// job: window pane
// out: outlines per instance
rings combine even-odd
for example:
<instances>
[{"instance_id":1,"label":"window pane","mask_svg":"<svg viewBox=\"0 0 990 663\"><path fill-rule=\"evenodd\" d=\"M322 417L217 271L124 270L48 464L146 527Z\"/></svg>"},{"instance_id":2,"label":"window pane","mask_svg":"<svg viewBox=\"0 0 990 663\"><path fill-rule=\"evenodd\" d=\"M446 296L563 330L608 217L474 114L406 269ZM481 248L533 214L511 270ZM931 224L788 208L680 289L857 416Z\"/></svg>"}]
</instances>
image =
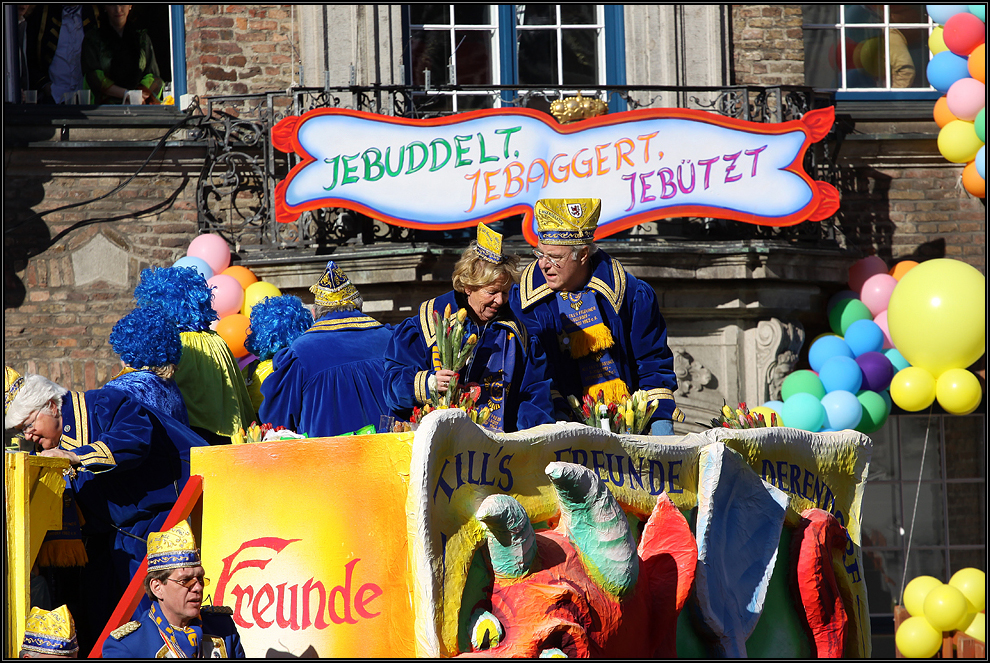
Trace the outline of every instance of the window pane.
<instances>
[{"instance_id":1,"label":"window pane","mask_svg":"<svg viewBox=\"0 0 990 663\"><path fill-rule=\"evenodd\" d=\"M870 613L893 613L893 607L900 597L900 583L903 570L903 552L887 550L883 551L863 549L864 578L866 582Z\"/></svg>"},{"instance_id":2,"label":"window pane","mask_svg":"<svg viewBox=\"0 0 990 663\"><path fill-rule=\"evenodd\" d=\"M410 23L414 25L429 24L449 24L449 5L443 4L410 4Z\"/></svg>"},{"instance_id":3,"label":"window pane","mask_svg":"<svg viewBox=\"0 0 990 663\"><path fill-rule=\"evenodd\" d=\"M899 421L901 446L903 480L910 482L918 480L921 460L929 419L931 428L928 432L927 449L924 453L924 471L922 475L922 480L936 480L941 479L941 466L939 438L940 434L939 417L901 416Z\"/></svg>"},{"instance_id":4,"label":"window pane","mask_svg":"<svg viewBox=\"0 0 990 663\"><path fill-rule=\"evenodd\" d=\"M888 418L888 423L879 430L871 434L873 445L868 477L868 481L895 480L900 478L898 465L896 440L897 432L897 417Z\"/></svg>"},{"instance_id":5,"label":"window pane","mask_svg":"<svg viewBox=\"0 0 990 663\"><path fill-rule=\"evenodd\" d=\"M897 546L903 545L900 531L903 521L900 514L901 506L900 485L895 483L891 484L872 484L867 482L864 493L863 501L862 530L862 547L874 546L878 547Z\"/></svg>"},{"instance_id":6,"label":"window pane","mask_svg":"<svg viewBox=\"0 0 990 663\"><path fill-rule=\"evenodd\" d=\"M456 82L461 85L474 84L481 85L492 84L491 61L491 37L489 32L473 30L474 31L455 31L455 42L457 46L455 51L456 73Z\"/></svg>"},{"instance_id":7,"label":"window pane","mask_svg":"<svg viewBox=\"0 0 990 663\"><path fill-rule=\"evenodd\" d=\"M454 20L457 25L487 25L491 23L490 14L490 5L484 4L454 4Z\"/></svg>"},{"instance_id":8,"label":"window pane","mask_svg":"<svg viewBox=\"0 0 990 663\"><path fill-rule=\"evenodd\" d=\"M845 22L848 24L862 24L879 23L883 21L883 5L845 5Z\"/></svg>"},{"instance_id":9,"label":"window pane","mask_svg":"<svg viewBox=\"0 0 990 663\"><path fill-rule=\"evenodd\" d=\"M947 493L946 497L948 510L950 545L959 545L982 544L986 542L986 496L984 483L967 483L963 484L948 484L946 488Z\"/></svg>"},{"instance_id":10,"label":"window pane","mask_svg":"<svg viewBox=\"0 0 990 663\"><path fill-rule=\"evenodd\" d=\"M464 111L491 108L493 107L493 99L491 95L458 95L457 98L458 111Z\"/></svg>"},{"instance_id":11,"label":"window pane","mask_svg":"<svg viewBox=\"0 0 990 663\"><path fill-rule=\"evenodd\" d=\"M518 58L519 82L523 84L545 84L554 85L558 84L557 69L556 32L549 30L528 30L518 32Z\"/></svg>"},{"instance_id":12,"label":"window pane","mask_svg":"<svg viewBox=\"0 0 990 663\"><path fill-rule=\"evenodd\" d=\"M945 532L942 488L940 483L922 483L914 520L913 537L911 533L912 521L917 484L906 482L902 484L903 498L905 541L911 536L911 546L936 545L945 545Z\"/></svg>"},{"instance_id":13,"label":"window pane","mask_svg":"<svg viewBox=\"0 0 990 663\"><path fill-rule=\"evenodd\" d=\"M561 24L566 25L571 25L596 24L596 16L595 5L591 4L563 4L560 6L561 20Z\"/></svg>"},{"instance_id":14,"label":"window pane","mask_svg":"<svg viewBox=\"0 0 990 663\"><path fill-rule=\"evenodd\" d=\"M946 574L946 561L945 551L941 549L911 549L907 559L907 570L905 584L921 575L930 575L946 583L950 579ZM904 573L902 568L898 573ZM897 579L900 583L900 574Z\"/></svg>"},{"instance_id":15,"label":"window pane","mask_svg":"<svg viewBox=\"0 0 990 663\"><path fill-rule=\"evenodd\" d=\"M453 97L450 95L444 95L432 94L428 96L417 96L415 101L418 113L428 113L453 112Z\"/></svg>"},{"instance_id":16,"label":"window pane","mask_svg":"<svg viewBox=\"0 0 990 663\"><path fill-rule=\"evenodd\" d=\"M839 6L834 4L808 4L801 5L803 13L803 20L804 24L835 24L839 22Z\"/></svg>"},{"instance_id":17,"label":"window pane","mask_svg":"<svg viewBox=\"0 0 990 663\"><path fill-rule=\"evenodd\" d=\"M881 79L885 80L885 49L881 29L851 28L846 31L848 39L854 44L852 62L847 62L847 88L872 88L881 86Z\"/></svg>"},{"instance_id":18,"label":"window pane","mask_svg":"<svg viewBox=\"0 0 990 663\"><path fill-rule=\"evenodd\" d=\"M852 68L853 56L853 50L852 45L845 49L845 66L843 62L843 53L837 49L838 35L838 30L825 30L805 29L804 34L805 64L805 84L812 87L833 89L840 87L841 83L840 71L843 66Z\"/></svg>"},{"instance_id":19,"label":"window pane","mask_svg":"<svg viewBox=\"0 0 990 663\"><path fill-rule=\"evenodd\" d=\"M450 55L449 33L445 31L433 31L411 30L411 39L412 76L414 85L425 85L425 79L424 70L431 70L431 85L435 86L449 83L447 65Z\"/></svg>"},{"instance_id":20,"label":"window pane","mask_svg":"<svg viewBox=\"0 0 990 663\"><path fill-rule=\"evenodd\" d=\"M536 5L517 5L516 13L517 15L517 25L556 25L556 16L555 5L551 4L538 4Z\"/></svg>"},{"instance_id":21,"label":"window pane","mask_svg":"<svg viewBox=\"0 0 990 663\"><path fill-rule=\"evenodd\" d=\"M986 468L986 435L983 416L947 416L943 418L944 423L946 454L946 468L947 478L985 478Z\"/></svg>"},{"instance_id":22,"label":"window pane","mask_svg":"<svg viewBox=\"0 0 990 663\"><path fill-rule=\"evenodd\" d=\"M928 87L928 83L926 71L929 59L928 39L929 33L927 28L911 29L892 29L891 41L892 45L892 63L896 63L898 60L894 53L894 46L897 42L896 35L900 34L904 40L904 45L911 60L910 64L913 68L913 77L910 87ZM892 79L897 87L898 76L896 74ZM899 56L903 61L903 53Z\"/></svg>"},{"instance_id":23,"label":"window pane","mask_svg":"<svg viewBox=\"0 0 990 663\"><path fill-rule=\"evenodd\" d=\"M591 29L570 29L561 31L563 43L562 53L563 67L563 85L596 84L598 80L597 60L597 30Z\"/></svg>"},{"instance_id":24,"label":"window pane","mask_svg":"<svg viewBox=\"0 0 990 663\"><path fill-rule=\"evenodd\" d=\"M889 5L889 19L891 23L928 23L928 17L924 4L915 5L911 4L902 4L900 5Z\"/></svg>"},{"instance_id":25,"label":"window pane","mask_svg":"<svg viewBox=\"0 0 990 663\"><path fill-rule=\"evenodd\" d=\"M983 549L963 550L950 550L951 570L952 573L965 568L975 568L986 571L986 552L984 547Z\"/></svg>"}]
</instances>

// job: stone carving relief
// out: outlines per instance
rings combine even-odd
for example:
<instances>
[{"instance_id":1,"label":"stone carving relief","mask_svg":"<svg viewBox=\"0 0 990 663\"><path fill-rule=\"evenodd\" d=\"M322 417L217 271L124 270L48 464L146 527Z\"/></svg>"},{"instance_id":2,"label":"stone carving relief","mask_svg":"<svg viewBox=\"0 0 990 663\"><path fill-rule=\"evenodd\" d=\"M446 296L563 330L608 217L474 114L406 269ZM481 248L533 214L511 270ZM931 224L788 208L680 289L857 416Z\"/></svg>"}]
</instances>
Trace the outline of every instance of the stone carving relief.
<instances>
[{"instance_id":1,"label":"stone carving relief","mask_svg":"<svg viewBox=\"0 0 990 663\"><path fill-rule=\"evenodd\" d=\"M673 349L674 369L678 387L674 395L686 396L692 392L700 392L707 388L712 389L717 387L717 382L714 376L704 365L696 361L687 351Z\"/></svg>"},{"instance_id":2,"label":"stone carving relief","mask_svg":"<svg viewBox=\"0 0 990 663\"><path fill-rule=\"evenodd\" d=\"M772 317L771 321L760 321L757 326L756 350L757 374L763 379L760 388L760 402L771 400L781 400L782 384L785 378L796 367L805 338L805 332L802 325L796 322L784 322Z\"/></svg>"}]
</instances>

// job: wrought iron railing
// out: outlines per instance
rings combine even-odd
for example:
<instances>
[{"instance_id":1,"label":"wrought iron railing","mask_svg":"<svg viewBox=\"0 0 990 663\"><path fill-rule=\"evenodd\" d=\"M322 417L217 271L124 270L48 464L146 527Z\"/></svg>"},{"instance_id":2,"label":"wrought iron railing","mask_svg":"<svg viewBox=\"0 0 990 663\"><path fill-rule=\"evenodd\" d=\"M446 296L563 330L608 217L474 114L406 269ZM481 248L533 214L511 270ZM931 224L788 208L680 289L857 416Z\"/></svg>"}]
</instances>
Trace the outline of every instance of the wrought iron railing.
<instances>
[{"instance_id":1,"label":"wrought iron railing","mask_svg":"<svg viewBox=\"0 0 990 663\"><path fill-rule=\"evenodd\" d=\"M422 241L463 243L463 234L416 230L392 226L346 209L323 209L305 213L293 223L276 223L274 216L274 191L276 183L286 176L298 157L279 152L271 145L270 130L282 118L318 108L347 108L402 117L425 118L451 114L449 99L460 92L485 97L489 107L525 107L547 110L551 101L579 93L604 99L614 110L673 106L706 110L749 121L772 123L798 119L807 111L830 104L832 100L805 86L754 87L592 86L571 89L517 86L447 86L430 89L407 86L351 86L319 88L297 88L284 92L207 97L198 100L188 138L207 142L208 152L198 184L197 199L201 229L224 236L240 252L275 252L284 250L318 249L349 244ZM777 238L822 244L835 243L835 227L829 220L783 228L772 228L710 218L687 218L642 224L618 235L629 238L728 240ZM830 135L807 152L804 167L815 178L835 182L834 142ZM518 227L518 219L503 222L508 234Z\"/></svg>"}]
</instances>

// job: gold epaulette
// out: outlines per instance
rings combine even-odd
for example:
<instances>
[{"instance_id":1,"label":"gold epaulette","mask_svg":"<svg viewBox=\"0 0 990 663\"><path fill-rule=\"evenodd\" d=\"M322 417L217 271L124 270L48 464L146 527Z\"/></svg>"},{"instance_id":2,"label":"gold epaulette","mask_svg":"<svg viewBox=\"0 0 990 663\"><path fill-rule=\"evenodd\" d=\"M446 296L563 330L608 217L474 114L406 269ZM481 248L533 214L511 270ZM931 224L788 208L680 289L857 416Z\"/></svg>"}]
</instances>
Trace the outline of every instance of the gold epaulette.
<instances>
[{"instance_id":1,"label":"gold epaulette","mask_svg":"<svg viewBox=\"0 0 990 663\"><path fill-rule=\"evenodd\" d=\"M232 615L233 613L232 608L225 606L201 606L201 611L210 614L219 614Z\"/></svg>"},{"instance_id":2,"label":"gold epaulette","mask_svg":"<svg viewBox=\"0 0 990 663\"><path fill-rule=\"evenodd\" d=\"M110 636L116 640L120 640L137 630L142 624L138 621L131 621L110 632Z\"/></svg>"}]
</instances>

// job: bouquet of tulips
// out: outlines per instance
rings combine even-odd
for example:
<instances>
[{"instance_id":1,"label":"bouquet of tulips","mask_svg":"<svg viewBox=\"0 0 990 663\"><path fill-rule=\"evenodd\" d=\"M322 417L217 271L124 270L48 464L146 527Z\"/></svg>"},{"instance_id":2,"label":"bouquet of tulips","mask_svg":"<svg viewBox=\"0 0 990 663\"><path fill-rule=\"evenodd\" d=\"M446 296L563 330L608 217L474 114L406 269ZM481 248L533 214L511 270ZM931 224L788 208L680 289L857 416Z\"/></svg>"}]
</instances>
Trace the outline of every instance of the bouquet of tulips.
<instances>
[{"instance_id":1,"label":"bouquet of tulips","mask_svg":"<svg viewBox=\"0 0 990 663\"><path fill-rule=\"evenodd\" d=\"M781 426L775 413L771 413L769 423L763 414L758 412L750 412L745 402L741 402L734 412L727 404L723 405L720 417L711 419L711 427L715 428L720 427L734 429L744 429Z\"/></svg>"},{"instance_id":2,"label":"bouquet of tulips","mask_svg":"<svg viewBox=\"0 0 990 663\"><path fill-rule=\"evenodd\" d=\"M297 438L306 436L293 433L291 430L283 426L274 426L269 423L258 425L257 422L252 422L247 431L241 429L230 437L232 444L256 443L264 441L266 436L272 432L276 432L285 431L287 437Z\"/></svg>"},{"instance_id":3,"label":"bouquet of tulips","mask_svg":"<svg viewBox=\"0 0 990 663\"><path fill-rule=\"evenodd\" d=\"M582 404L573 395L568 397L568 401L573 410L583 419L586 425L621 434L641 434L659 405L659 400L649 400L645 391L641 390L616 402L605 403L603 390L599 390L597 398L586 395Z\"/></svg>"},{"instance_id":4,"label":"bouquet of tulips","mask_svg":"<svg viewBox=\"0 0 990 663\"><path fill-rule=\"evenodd\" d=\"M436 409L458 408L465 411L474 423L484 426L490 415L489 407L477 408L477 399L480 395L480 386L470 384L466 390L462 390L458 400L450 406L434 406L428 403L421 407L414 407L410 422L417 424L430 412Z\"/></svg>"},{"instance_id":5,"label":"bouquet of tulips","mask_svg":"<svg viewBox=\"0 0 990 663\"><path fill-rule=\"evenodd\" d=\"M442 320L436 311L433 312L437 333L436 344L442 369L460 371L466 364L478 341L477 337L474 333L465 339L467 309L460 309L452 315L450 304L447 304ZM445 394L440 394L433 390L430 401L431 409L459 407L462 390L458 384L458 376L454 376Z\"/></svg>"}]
</instances>

